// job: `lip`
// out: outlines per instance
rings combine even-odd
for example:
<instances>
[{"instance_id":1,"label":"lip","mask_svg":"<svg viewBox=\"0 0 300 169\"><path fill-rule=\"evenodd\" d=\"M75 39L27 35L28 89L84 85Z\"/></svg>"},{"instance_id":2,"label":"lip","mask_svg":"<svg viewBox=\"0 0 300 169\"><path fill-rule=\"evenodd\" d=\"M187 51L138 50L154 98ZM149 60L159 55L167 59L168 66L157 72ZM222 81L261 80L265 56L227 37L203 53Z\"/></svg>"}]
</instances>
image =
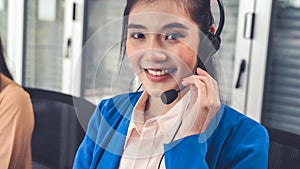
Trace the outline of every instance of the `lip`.
<instances>
[{"instance_id":1,"label":"lip","mask_svg":"<svg viewBox=\"0 0 300 169\"><path fill-rule=\"evenodd\" d=\"M144 69L144 71L146 75L151 81L156 82L162 82L167 80L173 77L170 74L174 72L175 71L177 70L175 69L167 69L170 70L169 73L168 73L164 75L154 75L149 73L148 70L156 71L161 70L167 70L165 69L156 69L150 68L152 69Z\"/></svg>"}]
</instances>

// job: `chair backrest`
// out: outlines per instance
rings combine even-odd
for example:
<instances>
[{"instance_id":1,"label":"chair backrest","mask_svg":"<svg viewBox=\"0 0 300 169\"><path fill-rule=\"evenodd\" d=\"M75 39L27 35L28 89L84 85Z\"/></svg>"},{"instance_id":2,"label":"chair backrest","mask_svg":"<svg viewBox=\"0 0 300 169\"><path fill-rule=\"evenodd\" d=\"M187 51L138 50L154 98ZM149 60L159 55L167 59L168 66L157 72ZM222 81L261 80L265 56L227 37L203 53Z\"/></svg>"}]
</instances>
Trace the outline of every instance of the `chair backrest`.
<instances>
[{"instance_id":1,"label":"chair backrest","mask_svg":"<svg viewBox=\"0 0 300 169\"><path fill-rule=\"evenodd\" d=\"M271 169L293 169L300 168L300 136L295 134L289 133L281 130L270 128L268 128L269 133L270 137L269 161L269 165L268 168Z\"/></svg>"},{"instance_id":2,"label":"chair backrest","mask_svg":"<svg viewBox=\"0 0 300 169\"><path fill-rule=\"evenodd\" d=\"M52 168L65 169L72 168L74 158L78 147L84 137L86 128L90 117L96 106L82 98L81 98L56 92L39 89L29 88L23 87L30 95L32 101L35 118L35 125L32 138L32 154L33 166L44 166L44 168Z\"/></svg>"}]
</instances>

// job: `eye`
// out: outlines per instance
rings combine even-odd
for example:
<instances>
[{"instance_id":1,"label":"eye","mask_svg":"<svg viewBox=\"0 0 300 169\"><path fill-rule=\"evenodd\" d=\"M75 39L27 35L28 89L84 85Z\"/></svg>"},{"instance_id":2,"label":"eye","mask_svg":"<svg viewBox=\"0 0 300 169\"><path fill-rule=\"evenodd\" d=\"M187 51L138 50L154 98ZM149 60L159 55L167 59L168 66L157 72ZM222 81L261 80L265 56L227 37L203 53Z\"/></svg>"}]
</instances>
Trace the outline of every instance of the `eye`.
<instances>
[{"instance_id":1,"label":"eye","mask_svg":"<svg viewBox=\"0 0 300 169\"><path fill-rule=\"evenodd\" d=\"M181 38L185 37L180 33L169 33L171 34L166 34L165 36L165 40L176 40L180 38Z\"/></svg>"},{"instance_id":2,"label":"eye","mask_svg":"<svg viewBox=\"0 0 300 169\"><path fill-rule=\"evenodd\" d=\"M131 33L133 34L129 35L135 39L145 39L145 35L142 33Z\"/></svg>"}]
</instances>

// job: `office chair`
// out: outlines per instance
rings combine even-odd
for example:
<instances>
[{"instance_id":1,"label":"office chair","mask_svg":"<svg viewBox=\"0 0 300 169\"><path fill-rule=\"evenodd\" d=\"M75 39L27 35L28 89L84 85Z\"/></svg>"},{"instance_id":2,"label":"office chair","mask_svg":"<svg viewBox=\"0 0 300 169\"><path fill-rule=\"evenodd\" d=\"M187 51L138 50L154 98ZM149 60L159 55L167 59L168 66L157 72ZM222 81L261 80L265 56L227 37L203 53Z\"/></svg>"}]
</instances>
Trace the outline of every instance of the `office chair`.
<instances>
[{"instance_id":1,"label":"office chair","mask_svg":"<svg viewBox=\"0 0 300 169\"><path fill-rule=\"evenodd\" d=\"M290 133L280 130L272 128L268 128L268 130L270 137L269 161L268 169L299 169L300 167L300 135L298 135Z\"/></svg>"},{"instance_id":2,"label":"office chair","mask_svg":"<svg viewBox=\"0 0 300 169\"><path fill-rule=\"evenodd\" d=\"M51 91L24 87L24 88L30 95L33 106L35 120L35 124L31 142L32 150L33 169L67 169L72 168L74 158L78 147L84 136L89 119L96 106L82 98Z\"/></svg>"}]
</instances>

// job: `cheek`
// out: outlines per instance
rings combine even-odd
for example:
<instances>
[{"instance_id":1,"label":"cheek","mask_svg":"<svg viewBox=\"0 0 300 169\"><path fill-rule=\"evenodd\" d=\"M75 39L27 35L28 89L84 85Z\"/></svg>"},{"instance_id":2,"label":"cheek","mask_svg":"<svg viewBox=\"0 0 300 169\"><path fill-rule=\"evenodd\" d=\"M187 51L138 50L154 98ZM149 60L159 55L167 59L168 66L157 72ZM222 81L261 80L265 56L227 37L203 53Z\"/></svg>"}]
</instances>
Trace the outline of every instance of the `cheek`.
<instances>
[{"instance_id":1,"label":"cheek","mask_svg":"<svg viewBox=\"0 0 300 169\"><path fill-rule=\"evenodd\" d=\"M198 51L198 46L200 42L200 41L199 37L191 36L187 36L183 43L180 44L177 49L178 53L178 55L180 58L189 69L193 71L194 70L197 63ZM194 34L196 34L195 32Z\"/></svg>"},{"instance_id":2,"label":"cheek","mask_svg":"<svg viewBox=\"0 0 300 169\"><path fill-rule=\"evenodd\" d=\"M127 40L126 45L126 53L128 57L132 56L133 52L136 51L136 47L133 46L135 45L133 45L129 42Z\"/></svg>"},{"instance_id":3,"label":"cheek","mask_svg":"<svg viewBox=\"0 0 300 169\"><path fill-rule=\"evenodd\" d=\"M140 50L137 45L134 45L130 43L126 42L126 52L128 59L130 62L136 74L137 74L142 71L141 70L139 64L140 66L140 60L141 58L139 53L137 52Z\"/></svg>"},{"instance_id":4,"label":"cheek","mask_svg":"<svg viewBox=\"0 0 300 169\"><path fill-rule=\"evenodd\" d=\"M192 70L195 68L197 60L197 51L185 45L181 45L178 49L177 55L182 61L187 66L188 66L189 69Z\"/></svg>"}]
</instances>

